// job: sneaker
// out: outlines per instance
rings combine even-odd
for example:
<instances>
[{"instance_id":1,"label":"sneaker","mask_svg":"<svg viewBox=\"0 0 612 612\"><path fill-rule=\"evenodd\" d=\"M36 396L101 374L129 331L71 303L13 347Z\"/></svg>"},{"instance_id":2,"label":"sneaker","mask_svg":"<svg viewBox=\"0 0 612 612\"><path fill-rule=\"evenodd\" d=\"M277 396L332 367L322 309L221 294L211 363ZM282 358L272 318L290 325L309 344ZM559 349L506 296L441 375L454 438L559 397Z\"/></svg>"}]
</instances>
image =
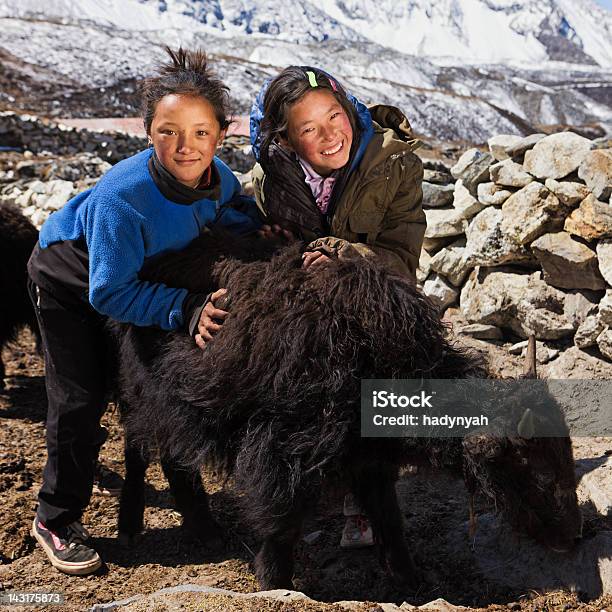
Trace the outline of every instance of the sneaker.
<instances>
[{"instance_id":1,"label":"sneaker","mask_svg":"<svg viewBox=\"0 0 612 612\"><path fill-rule=\"evenodd\" d=\"M87 575L97 570L102 564L101 558L96 551L83 543L90 537L87 531L77 520L65 527L59 528L53 531L49 529L36 517L33 522L32 529L32 534L44 550L53 566L64 573L74 575Z\"/></svg>"},{"instance_id":2,"label":"sneaker","mask_svg":"<svg viewBox=\"0 0 612 612\"><path fill-rule=\"evenodd\" d=\"M366 516L362 515L356 515L347 517L347 519L342 534L340 545L341 548L357 548L373 546L374 542L372 529Z\"/></svg>"},{"instance_id":3,"label":"sneaker","mask_svg":"<svg viewBox=\"0 0 612 612\"><path fill-rule=\"evenodd\" d=\"M110 497L118 497L121 493L124 482L123 478L119 474L103 465L99 462L97 462L94 476L94 480L92 492L94 494Z\"/></svg>"}]
</instances>

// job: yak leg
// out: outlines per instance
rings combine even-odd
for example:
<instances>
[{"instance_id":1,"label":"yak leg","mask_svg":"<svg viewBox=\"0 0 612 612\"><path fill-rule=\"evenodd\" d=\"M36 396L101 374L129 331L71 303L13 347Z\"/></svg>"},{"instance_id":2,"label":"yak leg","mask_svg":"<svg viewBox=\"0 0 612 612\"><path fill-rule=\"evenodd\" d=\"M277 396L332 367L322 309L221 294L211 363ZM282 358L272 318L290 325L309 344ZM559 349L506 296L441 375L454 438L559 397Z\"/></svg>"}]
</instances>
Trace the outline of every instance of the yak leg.
<instances>
[{"instance_id":1,"label":"yak leg","mask_svg":"<svg viewBox=\"0 0 612 612\"><path fill-rule=\"evenodd\" d=\"M264 535L264 541L254 561L255 574L262 590L283 589L294 589L292 579L294 571L294 549L301 533L303 520L308 511L316 504L316 493L308 496L301 495L295 498L288 504L279 504L279 499L253 498L248 510L251 515L251 520L255 522L256 531ZM257 490L255 485L252 490Z\"/></svg>"},{"instance_id":2,"label":"yak leg","mask_svg":"<svg viewBox=\"0 0 612 612\"><path fill-rule=\"evenodd\" d=\"M125 454L125 468L126 472L125 481L121 493L118 523L119 539L122 544L131 544L135 536L143 531L144 523L144 492L145 476L149 461L148 450L135 443L126 429Z\"/></svg>"},{"instance_id":3,"label":"yak leg","mask_svg":"<svg viewBox=\"0 0 612 612\"><path fill-rule=\"evenodd\" d=\"M256 576L262 590L281 589L294 589L292 581L294 566L294 549L301 531L302 515L296 511L292 516L284 517L282 521L274 525L274 531L268 532L254 562Z\"/></svg>"},{"instance_id":4,"label":"yak leg","mask_svg":"<svg viewBox=\"0 0 612 612\"><path fill-rule=\"evenodd\" d=\"M367 466L363 465L353 475L352 492L370 520L375 538L379 547L381 563L390 573L394 581L400 585L416 589L422 581L420 571L416 568L404 539L402 518L396 494L395 485L398 478L398 468L387 464L375 463Z\"/></svg>"},{"instance_id":5,"label":"yak leg","mask_svg":"<svg viewBox=\"0 0 612 612\"><path fill-rule=\"evenodd\" d=\"M198 471L181 467L171 460L162 458L161 463L163 471L167 479L178 509L183 518L183 526L194 534L199 539L201 543L214 550L220 550L223 546L223 541L221 537L221 529L212 516L209 506L208 497L203 485L201 477Z\"/></svg>"},{"instance_id":6,"label":"yak leg","mask_svg":"<svg viewBox=\"0 0 612 612\"><path fill-rule=\"evenodd\" d=\"M236 462L236 483L245 495L241 501L247 517L255 532L263 537L263 542L253 564L257 579L262 590L281 589L293 589L294 549L300 535L304 516L316 505L320 486L317 475L307 476L297 463L293 465L289 464L278 450L278 440L284 433L271 427L266 427L250 432L251 440L243 449Z\"/></svg>"}]
</instances>

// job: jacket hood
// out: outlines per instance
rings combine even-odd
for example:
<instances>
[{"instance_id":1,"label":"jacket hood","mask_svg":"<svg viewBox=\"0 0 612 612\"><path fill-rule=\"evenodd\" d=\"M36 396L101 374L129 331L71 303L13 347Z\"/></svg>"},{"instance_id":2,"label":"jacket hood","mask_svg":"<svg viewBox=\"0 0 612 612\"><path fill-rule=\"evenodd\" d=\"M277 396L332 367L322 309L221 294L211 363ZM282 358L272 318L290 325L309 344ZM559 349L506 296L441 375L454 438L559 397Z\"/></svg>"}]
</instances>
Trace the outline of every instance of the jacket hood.
<instances>
[{"instance_id":1,"label":"jacket hood","mask_svg":"<svg viewBox=\"0 0 612 612\"><path fill-rule=\"evenodd\" d=\"M397 138L410 144L414 150L423 144L415 137L409 121L402 111L393 106L380 104L368 107L372 120L377 124L384 129L392 129Z\"/></svg>"},{"instance_id":2,"label":"jacket hood","mask_svg":"<svg viewBox=\"0 0 612 612\"><path fill-rule=\"evenodd\" d=\"M359 122L360 132L360 140L359 145L352 162L350 170L352 171L359 163L368 144L374 133L374 127L372 117L367 107L354 96L345 90L347 98L356 109ZM264 115L263 111L265 94L273 78L265 81L262 87L257 95L251 108L250 119L250 139L254 156L257 162L260 162L261 130L261 123ZM337 80L333 76L321 71L332 79Z\"/></svg>"}]
</instances>

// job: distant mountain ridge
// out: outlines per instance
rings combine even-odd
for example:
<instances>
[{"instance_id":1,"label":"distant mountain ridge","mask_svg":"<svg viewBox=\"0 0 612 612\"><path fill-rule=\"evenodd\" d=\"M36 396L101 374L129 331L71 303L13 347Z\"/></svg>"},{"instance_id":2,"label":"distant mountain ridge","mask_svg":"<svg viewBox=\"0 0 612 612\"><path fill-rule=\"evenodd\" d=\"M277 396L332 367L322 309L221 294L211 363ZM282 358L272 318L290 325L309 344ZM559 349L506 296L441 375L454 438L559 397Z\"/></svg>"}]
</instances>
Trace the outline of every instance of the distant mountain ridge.
<instances>
[{"instance_id":1,"label":"distant mountain ridge","mask_svg":"<svg viewBox=\"0 0 612 612\"><path fill-rule=\"evenodd\" d=\"M298 0L288 3L277 0L83 0L0 0L0 56L5 67L0 73L0 106L11 107L11 99L23 99L26 109L45 104L56 116L88 116L87 99L91 100L91 113L100 117L135 113L135 107L125 103L126 95L133 97L133 82L150 73L162 55L162 44L205 47L232 91L236 112L245 113L261 83L289 64L316 64L331 72L364 101L394 104L407 112L417 132L434 138L478 142L498 132L525 133L549 124L598 126L609 131L612 119L612 16L589 0L438 0L434 3L423 0Z\"/></svg>"},{"instance_id":2,"label":"distant mountain ridge","mask_svg":"<svg viewBox=\"0 0 612 612\"><path fill-rule=\"evenodd\" d=\"M321 0L317 2L302 0L286 3L279 0L261 0L255 3L242 0L140 0L141 3L157 7L159 11L179 13L223 31L238 31L250 35L276 36L295 42L321 41L330 39L369 40L408 54L430 57L458 57L465 60L485 62L558 60L607 66L612 65L612 15L590 0L438 0L434 3L429 0Z\"/></svg>"},{"instance_id":3,"label":"distant mountain ridge","mask_svg":"<svg viewBox=\"0 0 612 612\"><path fill-rule=\"evenodd\" d=\"M0 4L0 15L17 16L56 15L71 21L90 20L97 23L106 23L130 30L153 30L172 25L193 30L204 28L218 33L274 37L293 42L310 42L341 39L347 42L371 41L408 54L429 57L459 58L463 61L492 62L518 61L523 62L554 60L612 67L612 14L596 4L594 0L435 0L327 0L256 0L81 0L75 3L68 0L3 0Z\"/></svg>"}]
</instances>

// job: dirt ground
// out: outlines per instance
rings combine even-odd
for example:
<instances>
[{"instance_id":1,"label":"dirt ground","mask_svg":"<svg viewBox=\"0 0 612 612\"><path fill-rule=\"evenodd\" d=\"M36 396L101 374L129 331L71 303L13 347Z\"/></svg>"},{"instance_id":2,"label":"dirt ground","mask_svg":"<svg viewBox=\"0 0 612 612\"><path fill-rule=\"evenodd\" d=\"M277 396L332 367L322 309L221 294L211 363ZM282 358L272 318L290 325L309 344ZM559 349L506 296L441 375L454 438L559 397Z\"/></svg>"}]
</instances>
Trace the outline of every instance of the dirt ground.
<instances>
[{"instance_id":1,"label":"dirt ground","mask_svg":"<svg viewBox=\"0 0 612 612\"><path fill-rule=\"evenodd\" d=\"M70 577L53 570L29 533L45 457L44 424L46 406L43 364L35 352L31 335L25 331L16 343L2 352L7 371L6 387L0 395L0 590L55 591L66 595L66 610L85 610L96 603L109 602L179 584L208 585L246 593L258 590L250 564L258 542L240 517L231 486L222 487L212 474L203 474L212 498L213 512L228 534L226 550L213 557L180 528L180 516L173 510L171 497L158 465L151 465L147 479L145 522L147 529L132 549L121 548L116 538L117 499L94 496L83 520L93 534L93 544L107 564L97 573L87 577ZM295 587L322 604L256 602L241 603L226 597L205 595L184 609L284 611L339 610L328 602L351 600L422 604L441 597L456 605L492 610L612 610L612 596L589 602L580 602L579 595L561 591L546 594L504 589L478 575L475 564L448 553L446 524L464 525L468 515L463 483L450 475L434 475L422 469L406 472L398 485L405 522L406 536L428 581L417 593L396 590L378 564L374 550L341 551L338 545L344 521L341 504L343 491L325 495L317 514L306 523L304 533L322 532L312 545L301 540L296 552ZM102 421L111 433L101 455L105 464L122 473L122 431L112 404ZM507 375L518 368L520 361L500 352L491 357ZM588 515L584 519L591 530L612 529L612 524L594 524ZM381 610L374 604L364 604L363 610ZM142 610L136 603L129 609Z\"/></svg>"}]
</instances>

